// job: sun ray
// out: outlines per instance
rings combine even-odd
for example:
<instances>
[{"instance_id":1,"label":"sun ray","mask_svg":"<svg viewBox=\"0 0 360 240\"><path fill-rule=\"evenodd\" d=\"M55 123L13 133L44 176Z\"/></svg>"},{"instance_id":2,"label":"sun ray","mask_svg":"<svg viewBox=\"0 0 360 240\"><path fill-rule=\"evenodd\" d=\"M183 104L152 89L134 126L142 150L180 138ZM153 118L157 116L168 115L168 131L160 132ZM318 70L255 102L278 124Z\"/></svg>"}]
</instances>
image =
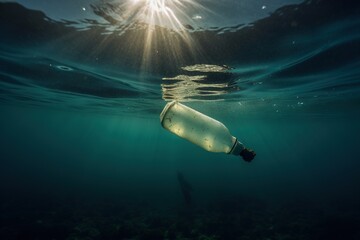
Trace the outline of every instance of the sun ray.
<instances>
[{"instance_id":1,"label":"sun ray","mask_svg":"<svg viewBox=\"0 0 360 240\"><path fill-rule=\"evenodd\" d=\"M137 53L141 50L141 69L143 73L148 72L159 59L153 59L161 57L157 55L159 48L163 54L168 54L164 57L170 59L173 64L178 64L177 69L184 58L189 59L190 55L195 58L201 51L192 38L190 32L195 30L190 26L194 25L193 10L200 14L207 10L195 0L127 0L123 1L117 0L111 2L117 5L115 15L117 15L118 25L125 35L129 29L143 29L143 31L133 31L136 33L130 43L127 43L133 51Z\"/></svg>"}]
</instances>

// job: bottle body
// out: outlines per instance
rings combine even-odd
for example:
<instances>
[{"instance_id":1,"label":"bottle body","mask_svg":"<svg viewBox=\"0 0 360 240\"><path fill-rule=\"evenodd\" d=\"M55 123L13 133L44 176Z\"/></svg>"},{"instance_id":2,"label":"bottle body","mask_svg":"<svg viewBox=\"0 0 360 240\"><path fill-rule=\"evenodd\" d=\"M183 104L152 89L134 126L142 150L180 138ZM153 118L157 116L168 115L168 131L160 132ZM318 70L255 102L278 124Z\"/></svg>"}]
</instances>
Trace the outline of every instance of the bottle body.
<instances>
[{"instance_id":1,"label":"bottle body","mask_svg":"<svg viewBox=\"0 0 360 240\"><path fill-rule=\"evenodd\" d=\"M162 126L169 131L195 144L210 152L218 152L231 153L235 145L241 144L240 148L244 148L242 144L238 142L236 138L232 136L227 128L222 123L199 112L180 103L174 101L167 104L160 116Z\"/></svg>"}]
</instances>

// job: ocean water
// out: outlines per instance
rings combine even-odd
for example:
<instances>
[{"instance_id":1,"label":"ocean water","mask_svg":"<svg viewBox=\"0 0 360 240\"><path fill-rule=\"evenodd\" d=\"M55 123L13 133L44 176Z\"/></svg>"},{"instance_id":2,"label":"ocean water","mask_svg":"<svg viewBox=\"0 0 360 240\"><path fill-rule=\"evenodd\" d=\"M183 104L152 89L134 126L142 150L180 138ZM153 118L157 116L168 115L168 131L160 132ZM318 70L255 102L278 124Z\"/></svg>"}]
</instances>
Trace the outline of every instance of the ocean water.
<instances>
[{"instance_id":1,"label":"ocean water","mask_svg":"<svg viewBox=\"0 0 360 240\"><path fill-rule=\"evenodd\" d=\"M159 240L163 239L228 240L285 240L360 239L360 18L360 4L356 1L315 0L301 1L199 1L50 1L25 0L21 1L0 1L0 239L110 239ZM224 123L233 135L258 154L250 164L229 154L208 152L172 134L161 127L159 116L166 103L176 100Z\"/></svg>"}]
</instances>

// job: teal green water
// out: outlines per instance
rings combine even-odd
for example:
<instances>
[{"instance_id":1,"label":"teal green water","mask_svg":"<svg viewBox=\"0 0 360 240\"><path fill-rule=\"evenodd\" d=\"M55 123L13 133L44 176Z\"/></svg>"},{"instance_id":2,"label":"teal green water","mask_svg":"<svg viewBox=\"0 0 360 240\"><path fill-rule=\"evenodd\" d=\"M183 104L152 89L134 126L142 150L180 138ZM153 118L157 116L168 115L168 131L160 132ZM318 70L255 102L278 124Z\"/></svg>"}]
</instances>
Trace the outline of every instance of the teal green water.
<instances>
[{"instance_id":1,"label":"teal green water","mask_svg":"<svg viewBox=\"0 0 360 240\"><path fill-rule=\"evenodd\" d=\"M197 188L193 195L198 195L199 201L209 201L229 195L255 195L266 201L274 201L301 198L322 201L325 205L336 201L357 201L359 192L357 188L359 180L357 155L359 151L356 137L359 132L358 118L351 119L347 117L300 117L292 118L287 116L274 118L269 117L257 118L235 115L220 119L228 126L233 135L238 137L245 144L257 151L256 159L249 164L234 156L218 153L210 153L162 129L157 117L145 118L47 110L43 109L7 108L2 107L2 111L8 117L1 119L3 158L2 176L9 176L19 188L24 183L35 189L45 186L56 191L85 191L121 195L126 199L132 199L148 201L153 200L174 204L182 200L177 186L176 171L183 171ZM12 186L11 182L7 181L6 185ZM18 178L26 182L17 182Z\"/></svg>"},{"instance_id":2,"label":"teal green water","mask_svg":"<svg viewBox=\"0 0 360 240\"><path fill-rule=\"evenodd\" d=\"M268 14L261 14L254 20L249 14L243 22L235 17L235 3L227 0L227 7L209 3L209 8L229 13L223 21L208 21L217 25L213 28L203 24L186 25L186 38L165 26L156 26L153 31L157 34L148 50L143 43L147 24L122 20L115 14L123 5L114 1L109 4L85 5L98 18L77 20L53 20L47 15L54 12L53 8L44 9L34 0L32 10L17 3L0 2L0 116L0 239L187 239L205 240L286 239L360 239L360 184L359 142L360 130L359 67L360 63L359 6L358 2L316 1L273 1L268 7L280 6ZM208 152L170 133L161 127L159 115L166 103L175 99L224 123L233 135L258 154L250 164L232 155ZM258 2L257 8L263 10L267 7ZM234 26L225 25L234 21L239 23Z\"/></svg>"}]
</instances>

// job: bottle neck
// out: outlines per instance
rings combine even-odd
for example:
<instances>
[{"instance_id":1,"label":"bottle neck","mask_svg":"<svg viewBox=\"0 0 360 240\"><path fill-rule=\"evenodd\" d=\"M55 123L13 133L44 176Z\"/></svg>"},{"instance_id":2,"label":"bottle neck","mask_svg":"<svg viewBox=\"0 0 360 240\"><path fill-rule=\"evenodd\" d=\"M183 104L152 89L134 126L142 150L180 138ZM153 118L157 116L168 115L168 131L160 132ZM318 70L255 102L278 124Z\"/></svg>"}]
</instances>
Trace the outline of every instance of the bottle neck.
<instances>
[{"instance_id":1,"label":"bottle neck","mask_svg":"<svg viewBox=\"0 0 360 240\"><path fill-rule=\"evenodd\" d=\"M236 155L236 156L240 155L240 154L245 148L245 146L240 142L236 139L235 143L234 144L234 145L229 153L230 154Z\"/></svg>"}]
</instances>

